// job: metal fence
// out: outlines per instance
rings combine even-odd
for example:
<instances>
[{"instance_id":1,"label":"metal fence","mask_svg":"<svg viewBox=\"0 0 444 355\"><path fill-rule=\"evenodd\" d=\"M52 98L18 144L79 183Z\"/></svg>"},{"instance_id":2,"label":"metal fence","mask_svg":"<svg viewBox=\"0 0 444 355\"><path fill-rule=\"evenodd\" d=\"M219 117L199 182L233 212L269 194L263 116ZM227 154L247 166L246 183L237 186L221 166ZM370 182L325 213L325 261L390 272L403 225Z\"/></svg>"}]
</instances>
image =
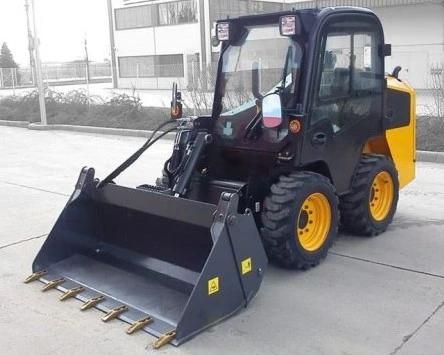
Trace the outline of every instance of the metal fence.
<instances>
[{"instance_id":1,"label":"metal fence","mask_svg":"<svg viewBox=\"0 0 444 355\"><path fill-rule=\"evenodd\" d=\"M66 82L85 81L89 73L89 80L100 79L111 79L111 64L107 63L90 63L88 69L85 62L76 62L74 63L52 64L44 64L42 67L42 76L45 83L54 84ZM33 76L31 68L23 67L25 68L0 68L0 88L7 88L11 89L32 86L33 84Z\"/></svg>"},{"instance_id":2,"label":"metal fence","mask_svg":"<svg viewBox=\"0 0 444 355\"><path fill-rule=\"evenodd\" d=\"M42 70L43 79L47 81L62 81L73 80L86 79L87 73L87 67L85 62L77 62L79 63L59 64L47 64L43 65ZM89 63L89 79L103 78L111 77L111 68L110 64L106 63Z\"/></svg>"},{"instance_id":3,"label":"metal fence","mask_svg":"<svg viewBox=\"0 0 444 355\"><path fill-rule=\"evenodd\" d=\"M14 88L20 86L22 82L22 79L20 71L18 68L0 68L0 88Z\"/></svg>"}]
</instances>

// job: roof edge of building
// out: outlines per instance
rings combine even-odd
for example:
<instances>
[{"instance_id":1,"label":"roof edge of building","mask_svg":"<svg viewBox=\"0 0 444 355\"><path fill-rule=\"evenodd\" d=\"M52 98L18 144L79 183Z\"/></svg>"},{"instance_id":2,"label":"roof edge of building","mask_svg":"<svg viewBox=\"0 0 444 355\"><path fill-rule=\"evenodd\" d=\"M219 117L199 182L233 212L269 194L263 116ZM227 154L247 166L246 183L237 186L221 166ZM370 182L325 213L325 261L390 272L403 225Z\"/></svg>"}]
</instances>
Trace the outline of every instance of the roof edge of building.
<instances>
[{"instance_id":1,"label":"roof edge of building","mask_svg":"<svg viewBox=\"0 0 444 355\"><path fill-rule=\"evenodd\" d=\"M339 6L355 6L371 8L401 6L423 4L428 4L432 3L439 4L444 2L441 0L376 0L304 0L291 3L287 3L288 7L298 10L298 9L311 8L319 7L319 8Z\"/></svg>"}]
</instances>

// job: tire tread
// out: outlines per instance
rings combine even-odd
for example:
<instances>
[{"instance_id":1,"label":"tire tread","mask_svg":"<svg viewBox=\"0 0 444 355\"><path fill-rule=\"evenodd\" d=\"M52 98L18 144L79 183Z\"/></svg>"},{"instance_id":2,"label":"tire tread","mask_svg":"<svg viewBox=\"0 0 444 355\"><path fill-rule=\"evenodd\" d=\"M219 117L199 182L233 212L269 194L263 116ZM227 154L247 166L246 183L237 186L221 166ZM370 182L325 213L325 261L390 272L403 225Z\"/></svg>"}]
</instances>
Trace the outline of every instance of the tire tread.
<instances>
[{"instance_id":1,"label":"tire tread","mask_svg":"<svg viewBox=\"0 0 444 355\"><path fill-rule=\"evenodd\" d=\"M365 236L375 236L385 231L387 227L391 222L395 211L392 211L385 222L381 224L377 224L373 223L369 216L368 207L368 189L372 182L374 172L381 167L385 166L390 168L394 174L396 179L398 178L397 172L392 162L385 155L367 154L363 154L352 183L351 191L340 198L341 224L341 229L354 234ZM398 199L398 184L395 183L395 194L393 207L396 211L396 206Z\"/></svg>"},{"instance_id":2,"label":"tire tread","mask_svg":"<svg viewBox=\"0 0 444 355\"><path fill-rule=\"evenodd\" d=\"M265 248L270 259L282 266L286 268L306 270L317 265L321 260L325 258L337 234L338 226L338 222L334 225L332 230L333 236L327 239L326 245L323 246L315 259L307 259L290 244L290 238L294 238L294 219L291 212L295 201L305 185L326 186L331 190L334 200L335 207L333 212L336 211L337 215L335 221L339 220L339 211L337 207L339 203L334 186L331 184L329 179L322 175L316 173L303 171L280 176L277 182L270 189L270 194L264 201L264 209L262 213L262 222L263 226L261 232Z\"/></svg>"}]
</instances>

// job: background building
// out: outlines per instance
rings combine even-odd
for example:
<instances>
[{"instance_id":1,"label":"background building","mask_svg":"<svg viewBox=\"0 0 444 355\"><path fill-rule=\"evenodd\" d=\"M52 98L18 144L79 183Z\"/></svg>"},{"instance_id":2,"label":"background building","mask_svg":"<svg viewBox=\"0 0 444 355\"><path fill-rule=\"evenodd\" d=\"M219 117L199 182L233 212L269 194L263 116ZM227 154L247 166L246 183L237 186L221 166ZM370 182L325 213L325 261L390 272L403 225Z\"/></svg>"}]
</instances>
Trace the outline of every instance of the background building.
<instances>
[{"instance_id":1,"label":"background building","mask_svg":"<svg viewBox=\"0 0 444 355\"><path fill-rule=\"evenodd\" d=\"M401 76L406 79L417 89L421 90L430 88L430 75L436 66L444 64L444 1L440 0L316 0L292 2L289 6L298 9L313 7L317 5L321 7L332 6L357 6L370 8L376 13L382 22L385 34L386 42L392 44L392 56L386 58L386 68L390 71L398 64L403 68Z\"/></svg>"},{"instance_id":2,"label":"background building","mask_svg":"<svg viewBox=\"0 0 444 355\"><path fill-rule=\"evenodd\" d=\"M109 0L110 12L111 45L114 50L114 56L117 69L114 74L114 84L120 88L157 89L170 89L173 81L179 81L182 87L194 84L198 79L199 73L205 71L209 65L217 59L211 48L211 32L214 21L220 18L256 13L278 11L284 9L284 2L245 0L182 0L178 1L164 0L139 1L135 0Z\"/></svg>"},{"instance_id":3,"label":"background building","mask_svg":"<svg viewBox=\"0 0 444 355\"><path fill-rule=\"evenodd\" d=\"M440 0L315 0L303 1L215 0L145 0L109 0L111 40L116 66L114 77L114 86L121 88L158 89L170 89L173 80L178 80L183 88L196 83L200 73L218 58L211 45L211 33L214 23L217 19L248 14L276 11L293 8L297 9L332 6L358 6L372 8L380 18L385 30L386 42L392 44L393 55L387 59L387 71L400 64L403 68L402 76L411 82L414 87L420 90L430 88L430 74L438 64L444 62L444 1Z\"/></svg>"}]
</instances>

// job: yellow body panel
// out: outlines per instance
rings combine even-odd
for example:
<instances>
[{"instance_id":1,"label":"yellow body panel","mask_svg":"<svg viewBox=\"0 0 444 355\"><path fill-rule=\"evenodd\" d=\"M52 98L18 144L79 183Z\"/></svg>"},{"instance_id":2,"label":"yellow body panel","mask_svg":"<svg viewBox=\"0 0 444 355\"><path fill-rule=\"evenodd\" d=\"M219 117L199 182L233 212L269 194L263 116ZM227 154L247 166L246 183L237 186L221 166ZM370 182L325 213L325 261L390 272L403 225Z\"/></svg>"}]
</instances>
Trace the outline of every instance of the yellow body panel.
<instances>
[{"instance_id":1,"label":"yellow body panel","mask_svg":"<svg viewBox=\"0 0 444 355\"><path fill-rule=\"evenodd\" d=\"M392 77L387 77L387 84L389 89L394 90L401 91L409 94L411 99L410 102L410 122L408 126L397 128L389 129L385 132L385 136L373 138L364 146L364 153L374 153L383 154L391 157L398 171L400 188L402 188L415 179L416 153L416 92L408 83L399 81Z\"/></svg>"}]
</instances>

